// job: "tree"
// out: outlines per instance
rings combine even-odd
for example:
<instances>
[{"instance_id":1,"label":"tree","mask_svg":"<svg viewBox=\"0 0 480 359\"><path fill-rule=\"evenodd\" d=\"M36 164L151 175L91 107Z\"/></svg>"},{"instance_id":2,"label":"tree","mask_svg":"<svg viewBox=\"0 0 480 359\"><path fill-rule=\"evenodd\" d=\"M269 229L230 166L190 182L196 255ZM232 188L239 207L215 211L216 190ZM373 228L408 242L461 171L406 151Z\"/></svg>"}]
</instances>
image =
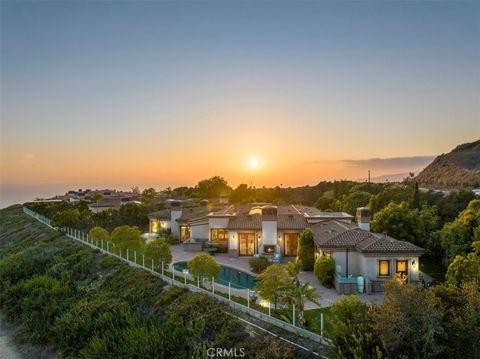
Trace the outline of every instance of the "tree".
<instances>
[{"instance_id":1,"label":"tree","mask_svg":"<svg viewBox=\"0 0 480 359\"><path fill-rule=\"evenodd\" d=\"M323 256L319 256L315 262L314 269L314 273L322 285L329 287L333 287L333 283L335 271L335 260L331 257Z\"/></svg>"},{"instance_id":2,"label":"tree","mask_svg":"<svg viewBox=\"0 0 480 359\"><path fill-rule=\"evenodd\" d=\"M80 217L80 212L78 209L74 208L75 209L68 209L61 211L57 212L53 217L52 219L56 226L61 227L68 227L75 228L78 224Z\"/></svg>"},{"instance_id":3,"label":"tree","mask_svg":"<svg viewBox=\"0 0 480 359\"><path fill-rule=\"evenodd\" d=\"M412 210L406 202L397 203L392 202L381 210L376 212L371 223L372 232L385 233L394 238L400 240L408 241L416 244L420 244L421 238L420 238L422 227L418 214L418 210Z\"/></svg>"},{"instance_id":4,"label":"tree","mask_svg":"<svg viewBox=\"0 0 480 359\"><path fill-rule=\"evenodd\" d=\"M356 215L356 210L357 208L366 206L369 202L369 201L372 196L369 192L357 191L349 194L343 197L342 203L342 207L343 211L348 213L352 215Z\"/></svg>"},{"instance_id":5,"label":"tree","mask_svg":"<svg viewBox=\"0 0 480 359\"><path fill-rule=\"evenodd\" d=\"M261 274L257 277L256 290L262 299L274 304L274 308L277 309L277 306L286 302L286 298L292 287L292 282L288 271L285 266L278 264L272 264Z\"/></svg>"},{"instance_id":6,"label":"tree","mask_svg":"<svg viewBox=\"0 0 480 359\"><path fill-rule=\"evenodd\" d=\"M163 263L169 264L172 260L172 256L169 244L162 238L158 238L146 244L145 257L149 263L153 260L156 267L157 267Z\"/></svg>"},{"instance_id":7,"label":"tree","mask_svg":"<svg viewBox=\"0 0 480 359\"><path fill-rule=\"evenodd\" d=\"M204 198L217 198L223 195L228 195L232 189L228 185L227 181L223 177L215 176L208 179L203 180L199 181L195 189L197 197Z\"/></svg>"},{"instance_id":8,"label":"tree","mask_svg":"<svg viewBox=\"0 0 480 359\"><path fill-rule=\"evenodd\" d=\"M201 278L205 277L209 278L217 278L220 272L220 266L212 257L212 256L205 252L200 252L202 253L197 254L193 259L188 262L188 268L191 274L195 278Z\"/></svg>"},{"instance_id":9,"label":"tree","mask_svg":"<svg viewBox=\"0 0 480 359\"><path fill-rule=\"evenodd\" d=\"M309 282L301 284L299 279L299 275L301 271L301 261L297 258L293 261L288 262L285 266L289 274L292 284L289 290L290 292L287 296L287 300L292 304L296 305L298 316L298 323L302 326L305 322L304 314L304 310L306 299L320 306L318 300L319 296L315 288L311 286Z\"/></svg>"},{"instance_id":10,"label":"tree","mask_svg":"<svg viewBox=\"0 0 480 359\"><path fill-rule=\"evenodd\" d=\"M315 204L315 207L323 211L328 210L333 210L334 202L335 204L335 199L328 197L324 195L317 200Z\"/></svg>"},{"instance_id":11,"label":"tree","mask_svg":"<svg viewBox=\"0 0 480 359\"><path fill-rule=\"evenodd\" d=\"M464 190L460 191L452 191L447 195L442 198L438 201L438 210L439 214L444 222L450 222L454 220L459 214L462 211L466 208L471 201L475 199L475 194L471 191L467 191Z\"/></svg>"},{"instance_id":12,"label":"tree","mask_svg":"<svg viewBox=\"0 0 480 359\"><path fill-rule=\"evenodd\" d=\"M298 240L297 257L301 261L302 270L307 271L312 271L314 266L315 259L314 254L315 256L315 246L313 240L313 234L311 229L307 228L299 234Z\"/></svg>"},{"instance_id":13,"label":"tree","mask_svg":"<svg viewBox=\"0 0 480 359\"><path fill-rule=\"evenodd\" d=\"M103 196L101 194L97 193L93 195L90 198L90 199L92 203L97 203L97 205L99 201L102 200Z\"/></svg>"},{"instance_id":14,"label":"tree","mask_svg":"<svg viewBox=\"0 0 480 359\"><path fill-rule=\"evenodd\" d=\"M385 301L375 314L375 329L387 351L388 357L404 357L408 358L435 357L442 352L445 335L442 323L443 313L440 301L432 291L426 290L420 286L410 284L404 285L395 279L385 283Z\"/></svg>"},{"instance_id":15,"label":"tree","mask_svg":"<svg viewBox=\"0 0 480 359\"><path fill-rule=\"evenodd\" d=\"M156 192L154 188L150 188L143 190L141 195L142 197L142 199L145 204L145 205L150 206L155 198L156 194Z\"/></svg>"},{"instance_id":16,"label":"tree","mask_svg":"<svg viewBox=\"0 0 480 359\"><path fill-rule=\"evenodd\" d=\"M252 201L253 197L253 190L249 188L247 184L240 184L237 188L232 191L230 195L230 202L233 203L247 203Z\"/></svg>"},{"instance_id":17,"label":"tree","mask_svg":"<svg viewBox=\"0 0 480 359\"><path fill-rule=\"evenodd\" d=\"M413 186L413 191L411 201L411 208L418 209L420 209L420 200L419 187L417 182L415 180Z\"/></svg>"},{"instance_id":18,"label":"tree","mask_svg":"<svg viewBox=\"0 0 480 359\"><path fill-rule=\"evenodd\" d=\"M369 205L368 205L373 215L385 207L392 202L399 203L404 202L408 202L411 197L411 192L412 190L410 186L392 186L385 188L385 190L370 198Z\"/></svg>"},{"instance_id":19,"label":"tree","mask_svg":"<svg viewBox=\"0 0 480 359\"><path fill-rule=\"evenodd\" d=\"M121 223L126 224L132 226L137 226L145 229L148 224L148 211L146 207L142 205L133 202L131 203L127 203L121 206L119 212Z\"/></svg>"},{"instance_id":20,"label":"tree","mask_svg":"<svg viewBox=\"0 0 480 359\"><path fill-rule=\"evenodd\" d=\"M339 300L331 306L331 322L335 323L330 330L330 337L332 341L329 351L332 357L340 359L347 358L361 359L366 358L370 358L375 359L383 357L382 353L385 352L377 334L374 331L374 321L373 317L375 309L370 306L359 299L357 295L341 296Z\"/></svg>"},{"instance_id":21,"label":"tree","mask_svg":"<svg viewBox=\"0 0 480 359\"><path fill-rule=\"evenodd\" d=\"M455 287L460 288L464 283L469 282L475 282L480 285L480 240L472 243L473 252L468 254L464 256L457 255L454 259L450 264L447 271L446 276L446 285Z\"/></svg>"},{"instance_id":22,"label":"tree","mask_svg":"<svg viewBox=\"0 0 480 359\"><path fill-rule=\"evenodd\" d=\"M142 241L140 231L137 227L131 227L127 225L123 225L115 228L111 234L111 240L114 244L116 249L121 250L126 250L127 248L132 249L136 249L142 246Z\"/></svg>"},{"instance_id":23,"label":"tree","mask_svg":"<svg viewBox=\"0 0 480 359\"><path fill-rule=\"evenodd\" d=\"M92 240L100 242L103 241L106 243L110 239L110 235L108 231L101 227L97 226L95 227L93 227L89 232L89 236Z\"/></svg>"},{"instance_id":24,"label":"tree","mask_svg":"<svg viewBox=\"0 0 480 359\"><path fill-rule=\"evenodd\" d=\"M476 239L475 236L480 226L480 200L473 200L468 205L466 209L460 213L454 221L450 223L446 223L440 232L443 247L448 258L451 259L458 255L464 255L471 250L471 243Z\"/></svg>"}]
</instances>

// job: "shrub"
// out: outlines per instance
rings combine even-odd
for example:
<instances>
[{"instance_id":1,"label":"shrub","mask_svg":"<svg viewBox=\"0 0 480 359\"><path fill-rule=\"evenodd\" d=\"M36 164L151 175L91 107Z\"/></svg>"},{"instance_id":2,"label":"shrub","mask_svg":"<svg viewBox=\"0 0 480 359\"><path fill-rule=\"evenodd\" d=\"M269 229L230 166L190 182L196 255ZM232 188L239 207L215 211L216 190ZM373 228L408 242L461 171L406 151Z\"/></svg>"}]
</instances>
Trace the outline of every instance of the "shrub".
<instances>
[{"instance_id":1,"label":"shrub","mask_svg":"<svg viewBox=\"0 0 480 359\"><path fill-rule=\"evenodd\" d=\"M145 257L147 261L147 266L153 260L156 267L160 266L162 262L168 264L172 261L172 256L170 248L168 243L162 238L158 238L146 244Z\"/></svg>"},{"instance_id":2,"label":"shrub","mask_svg":"<svg viewBox=\"0 0 480 359\"><path fill-rule=\"evenodd\" d=\"M115 228L112 232L111 236L111 240L114 244L116 249L120 249L125 250L128 248L132 249L136 249L142 245L140 230L136 227L131 227L127 225L123 225Z\"/></svg>"},{"instance_id":3,"label":"shrub","mask_svg":"<svg viewBox=\"0 0 480 359\"><path fill-rule=\"evenodd\" d=\"M207 278L218 277L220 271L220 267L218 263L207 253L202 252L196 255L193 259L188 262L188 266L189 270L193 277L197 278L206 276Z\"/></svg>"},{"instance_id":4,"label":"shrub","mask_svg":"<svg viewBox=\"0 0 480 359\"><path fill-rule=\"evenodd\" d=\"M108 231L101 227L97 226L96 226L89 231L89 236L92 240L100 242L103 240L105 242L109 241L110 237L110 235Z\"/></svg>"},{"instance_id":5,"label":"shrub","mask_svg":"<svg viewBox=\"0 0 480 359\"><path fill-rule=\"evenodd\" d=\"M171 245L176 244L180 243L179 242L178 238L177 238L172 234L170 229L166 229L168 230L163 230L159 232L159 238L160 238L164 239L167 243Z\"/></svg>"},{"instance_id":6,"label":"shrub","mask_svg":"<svg viewBox=\"0 0 480 359\"><path fill-rule=\"evenodd\" d=\"M95 299L87 299L78 303L64 315L56 320L53 328L53 332L55 336L55 341L63 350L65 354L74 354L91 341L93 334L102 338L107 337L116 330L132 326L138 321L133 312L128 304L113 297L107 296L103 296Z\"/></svg>"},{"instance_id":7,"label":"shrub","mask_svg":"<svg viewBox=\"0 0 480 359\"><path fill-rule=\"evenodd\" d=\"M333 287L333 282L335 270L335 261L332 257L320 256L316 261L314 267L314 273L320 282L322 284L328 287Z\"/></svg>"},{"instance_id":8,"label":"shrub","mask_svg":"<svg viewBox=\"0 0 480 359\"><path fill-rule=\"evenodd\" d=\"M313 239L313 232L308 228L301 232L298 239L298 243L297 256L301 261L302 271L312 271L314 268L314 261L315 263L314 253L315 249Z\"/></svg>"},{"instance_id":9,"label":"shrub","mask_svg":"<svg viewBox=\"0 0 480 359\"><path fill-rule=\"evenodd\" d=\"M268 258L264 256L260 256L258 257L254 257L250 258L249 262L251 270L255 273L260 273L264 271L269 265Z\"/></svg>"}]
</instances>

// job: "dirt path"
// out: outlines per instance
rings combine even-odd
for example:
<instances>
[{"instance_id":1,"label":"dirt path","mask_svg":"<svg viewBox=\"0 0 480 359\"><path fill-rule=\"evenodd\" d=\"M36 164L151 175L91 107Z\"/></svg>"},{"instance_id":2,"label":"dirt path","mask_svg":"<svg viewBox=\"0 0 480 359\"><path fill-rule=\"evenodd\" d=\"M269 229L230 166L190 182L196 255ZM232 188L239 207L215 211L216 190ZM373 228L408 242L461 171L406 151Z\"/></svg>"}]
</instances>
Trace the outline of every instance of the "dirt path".
<instances>
[{"instance_id":1,"label":"dirt path","mask_svg":"<svg viewBox=\"0 0 480 359\"><path fill-rule=\"evenodd\" d=\"M23 344L17 343L14 339L16 333L19 329L19 324L11 324L6 322L2 313L0 313L0 359L51 359L58 358L53 348L36 346L27 343Z\"/></svg>"}]
</instances>

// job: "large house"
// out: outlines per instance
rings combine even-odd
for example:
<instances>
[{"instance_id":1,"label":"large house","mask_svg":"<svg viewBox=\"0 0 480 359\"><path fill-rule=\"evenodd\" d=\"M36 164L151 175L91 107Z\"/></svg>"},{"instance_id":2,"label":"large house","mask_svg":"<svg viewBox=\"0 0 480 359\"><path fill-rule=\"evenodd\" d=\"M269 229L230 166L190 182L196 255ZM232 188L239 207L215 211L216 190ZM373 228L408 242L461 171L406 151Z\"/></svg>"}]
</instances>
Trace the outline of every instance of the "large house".
<instances>
[{"instance_id":1,"label":"large house","mask_svg":"<svg viewBox=\"0 0 480 359\"><path fill-rule=\"evenodd\" d=\"M423 249L411 243L397 240L383 234L372 233L369 228L370 212L366 207L357 209L356 224L353 216L342 212L323 212L315 208L297 205L282 205L276 206L269 204L228 205L216 210L209 210L206 205L198 207L182 207L181 202L173 201L169 209L150 214L150 232L157 232L163 229L168 229L182 241L207 241L226 248L231 257L280 254L285 257L293 257L297 255L298 236L301 231L307 228L312 229L315 248L315 256L330 256L335 259L336 267L335 285L340 292L349 292L356 288L358 275L366 279L371 291L380 290L382 282L398 274L404 275L411 283L419 280L418 272L419 256L423 253Z\"/></svg>"}]
</instances>

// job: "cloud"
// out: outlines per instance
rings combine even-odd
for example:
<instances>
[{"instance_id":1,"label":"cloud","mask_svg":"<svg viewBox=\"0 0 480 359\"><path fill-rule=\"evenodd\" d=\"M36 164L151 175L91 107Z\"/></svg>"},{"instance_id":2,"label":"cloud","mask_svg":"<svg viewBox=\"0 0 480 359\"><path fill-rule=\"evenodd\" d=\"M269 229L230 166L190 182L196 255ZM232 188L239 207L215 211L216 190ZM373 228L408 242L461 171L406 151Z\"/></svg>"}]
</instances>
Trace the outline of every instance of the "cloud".
<instances>
[{"instance_id":1,"label":"cloud","mask_svg":"<svg viewBox=\"0 0 480 359\"><path fill-rule=\"evenodd\" d=\"M328 178L356 179L366 177L369 170L372 177L386 176L390 179L399 177L410 172L418 173L434 160L435 156L412 156L410 157L374 158L359 160L348 159L332 161L324 160L304 162L307 166L315 166L315 170L320 172Z\"/></svg>"},{"instance_id":2,"label":"cloud","mask_svg":"<svg viewBox=\"0 0 480 359\"><path fill-rule=\"evenodd\" d=\"M411 157L403 157L381 158L374 158L362 160L350 160L348 159L339 161L348 166L353 167L375 169L404 168L409 168L416 169L425 167L433 161L436 156L413 156Z\"/></svg>"}]
</instances>

